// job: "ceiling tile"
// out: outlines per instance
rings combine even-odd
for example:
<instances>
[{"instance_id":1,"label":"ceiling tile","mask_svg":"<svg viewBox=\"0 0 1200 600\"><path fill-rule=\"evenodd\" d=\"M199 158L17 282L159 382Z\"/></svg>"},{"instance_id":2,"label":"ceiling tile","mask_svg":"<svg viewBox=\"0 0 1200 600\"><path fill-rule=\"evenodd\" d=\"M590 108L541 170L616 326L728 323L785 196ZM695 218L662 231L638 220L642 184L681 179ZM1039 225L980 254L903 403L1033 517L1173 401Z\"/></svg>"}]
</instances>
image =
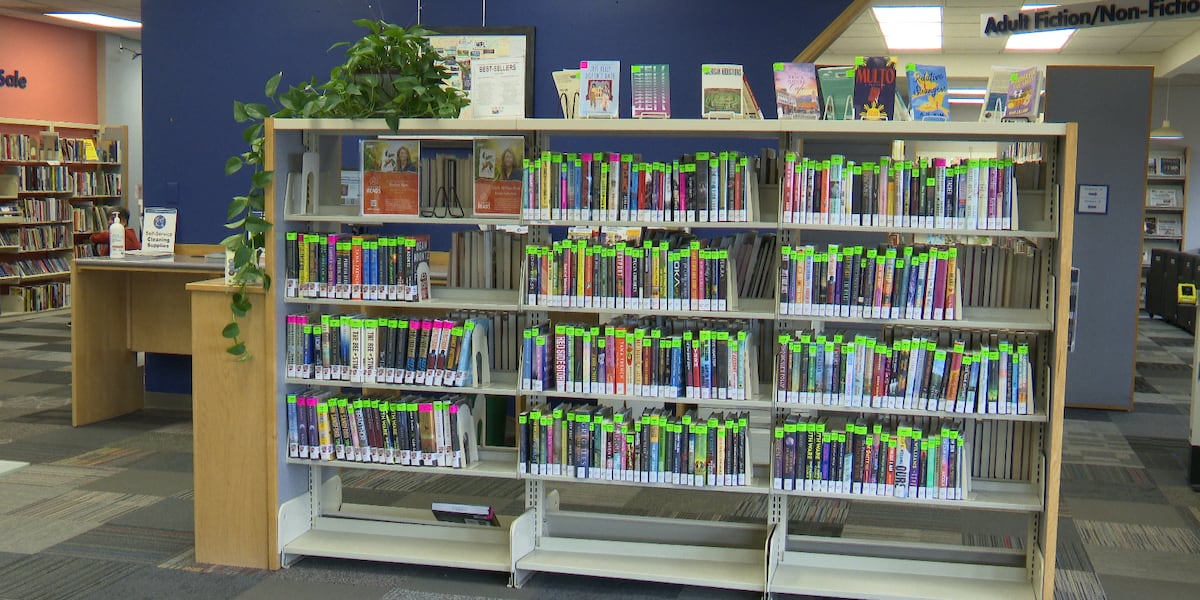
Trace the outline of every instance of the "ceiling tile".
<instances>
[{"instance_id":1,"label":"ceiling tile","mask_svg":"<svg viewBox=\"0 0 1200 600\"><path fill-rule=\"evenodd\" d=\"M1200 20L1196 19L1183 19L1181 20L1161 21L1151 24L1145 33L1149 35L1177 35L1183 37L1191 34L1200 31Z\"/></svg>"},{"instance_id":2,"label":"ceiling tile","mask_svg":"<svg viewBox=\"0 0 1200 600\"><path fill-rule=\"evenodd\" d=\"M1135 52L1161 52L1175 45L1179 41L1175 36L1163 37L1150 37L1144 36L1131 41L1122 48L1122 52L1128 53Z\"/></svg>"}]
</instances>

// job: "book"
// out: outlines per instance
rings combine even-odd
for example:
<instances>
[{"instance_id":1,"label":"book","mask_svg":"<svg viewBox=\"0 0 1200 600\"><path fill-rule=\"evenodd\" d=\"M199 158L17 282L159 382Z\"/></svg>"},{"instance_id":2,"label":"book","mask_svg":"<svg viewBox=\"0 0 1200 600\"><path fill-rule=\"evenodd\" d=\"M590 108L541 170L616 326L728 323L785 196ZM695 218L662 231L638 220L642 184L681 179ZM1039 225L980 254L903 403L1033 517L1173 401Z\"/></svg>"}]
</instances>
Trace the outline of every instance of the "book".
<instances>
[{"instance_id":1,"label":"book","mask_svg":"<svg viewBox=\"0 0 1200 600\"><path fill-rule=\"evenodd\" d=\"M861 57L854 69L854 120L893 120L895 111L896 79L895 59L891 57Z\"/></svg>"},{"instance_id":2,"label":"book","mask_svg":"<svg viewBox=\"0 0 1200 600\"><path fill-rule=\"evenodd\" d=\"M578 114L580 118L617 118L619 114L620 92L620 61L581 61L579 68L579 84L580 102Z\"/></svg>"},{"instance_id":3,"label":"book","mask_svg":"<svg viewBox=\"0 0 1200 600\"><path fill-rule=\"evenodd\" d=\"M522 190L524 179L524 138L519 136L475 137L473 155L474 167L473 214L478 217L517 217L521 214Z\"/></svg>"},{"instance_id":4,"label":"book","mask_svg":"<svg viewBox=\"0 0 1200 600\"><path fill-rule=\"evenodd\" d=\"M669 64L636 64L630 66L631 72L630 82L632 117L637 118L653 117L658 118L670 118L671 112Z\"/></svg>"},{"instance_id":5,"label":"book","mask_svg":"<svg viewBox=\"0 0 1200 600\"><path fill-rule=\"evenodd\" d=\"M377 236L337 234L318 232L285 232L285 297L328 298L346 300L415 301L429 299L429 236Z\"/></svg>"},{"instance_id":6,"label":"book","mask_svg":"<svg viewBox=\"0 0 1200 600\"><path fill-rule=\"evenodd\" d=\"M417 216L419 212L419 183L418 162L420 143L415 140L366 140L361 142L362 196L361 209L362 215L396 215Z\"/></svg>"},{"instance_id":7,"label":"book","mask_svg":"<svg viewBox=\"0 0 1200 600\"><path fill-rule=\"evenodd\" d=\"M1146 208L1181 208L1183 207L1180 189L1171 187L1151 187L1147 188Z\"/></svg>"},{"instance_id":8,"label":"book","mask_svg":"<svg viewBox=\"0 0 1200 600\"><path fill-rule=\"evenodd\" d=\"M492 507L488 506L438 502L433 502L430 510L438 521L480 526L501 527Z\"/></svg>"},{"instance_id":9,"label":"book","mask_svg":"<svg viewBox=\"0 0 1200 600\"><path fill-rule=\"evenodd\" d=\"M945 66L916 64L909 64L906 68L912 119L918 121L950 121L948 97L947 75Z\"/></svg>"},{"instance_id":10,"label":"book","mask_svg":"<svg viewBox=\"0 0 1200 600\"><path fill-rule=\"evenodd\" d=\"M985 101L980 109L979 122L998 122L1003 119L1007 108L1008 86L1011 74L1019 69L1012 67L992 66L985 90Z\"/></svg>"},{"instance_id":11,"label":"book","mask_svg":"<svg viewBox=\"0 0 1200 600\"><path fill-rule=\"evenodd\" d=\"M1182 158L1178 156L1163 156L1158 158L1158 170L1157 175L1164 176L1171 176L1176 177L1181 175L1182 169Z\"/></svg>"},{"instance_id":12,"label":"book","mask_svg":"<svg viewBox=\"0 0 1200 600\"><path fill-rule=\"evenodd\" d=\"M817 69L818 81L822 99L822 120L853 120L855 116L854 95L854 67L824 67Z\"/></svg>"},{"instance_id":13,"label":"book","mask_svg":"<svg viewBox=\"0 0 1200 600\"><path fill-rule=\"evenodd\" d=\"M1040 71L1036 66L1015 71L1009 75L1009 79L1004 119L1018 119L1030 121L1036 121L1038 117L1042 87Z\"/></svg>"},{"instance_id":14,"label":"book","mask_svg":"<svg viewBox=\"0 0 1200 600\"><path fill-rule=\"evenodd\" d=\"M779 119L820 119L821 113L820 94L818 90L816 68L812 63L784 63L780 62L773 65L775 93Z\"/></svg>"},{"instance_id":15,"label":"book","mask_svg":"<svg viewBox=\"0 0 1200 600\"><path fill-rule=\"evenodd\" d=\"M573 119L579 117L579 105L581 94L579 79L581 72L577 69L563 69L552 73L553 78L564 118Z\"/></svg>"},{"instance_id":16,"label":"book","mask_svg":"<svg viewBox=\"0 0 1200 600\"><path fill-rule=\"evenodd\" d=\"M702 64L701 69L702 101L701 118L742 118L744 113L743 70L742 65L728 64Z\"/></svg>"}]
</instances>

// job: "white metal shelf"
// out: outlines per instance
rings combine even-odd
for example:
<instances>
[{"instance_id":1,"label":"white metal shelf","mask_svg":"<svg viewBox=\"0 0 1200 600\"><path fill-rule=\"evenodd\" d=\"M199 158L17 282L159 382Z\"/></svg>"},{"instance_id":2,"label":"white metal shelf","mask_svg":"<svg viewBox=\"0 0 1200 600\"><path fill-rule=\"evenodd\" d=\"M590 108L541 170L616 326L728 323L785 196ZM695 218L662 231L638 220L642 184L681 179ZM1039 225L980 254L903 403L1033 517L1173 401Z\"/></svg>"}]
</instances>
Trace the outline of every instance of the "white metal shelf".
<instances>
[{"instance_id":1,"label":"white metal shelf","mask_svg":"<svg viewBox=\"0 0 1200 600\"><path fill-rule=\"evenodd\" d=\"M725 492L760 495L764 495L770 493L769 482L769 470L767 465L754 465L754 478L750 485L740 486L693 486L665 483L638 482L618 480L579 478L557 475L519 474L517 478L538 481L564 483L574 483L643 488L648 489L671 489L689 491Z\"/></svg>"},{"instance_id":2,"label":"white metal shelf","mask_svg":"<svg viewBox=\"0 0 1200 600\"><path fill-rule=\"evenodd\" d=\"M638 220L564 219L527 219L523 218L518 221L520 225L535 226L557 226L570 227L574 226L595 227L643 227L673 229L768 229L775 230L779 225L774 221L711 222L645 221Z\"/></svg>"},{"instance_id":3,"label":"white metal shelf","mask_svg":"<svg viewBox=\"0 0 1200 600\"><path fill-rule=\"evenodd\" d=\"M752 399L742 400L731 400L688 398L673 398L635 395L636 394L608 394L543 390L539 391L520 389L518 394L533 396L542 396L565 399L592 400L607 403L625 402L643 404L660 404L665 403L688 404L713 408L724 408L748 410L769 410L773 403L769 400Z\"/></svg>"},{"instance_id":4,"label":"white metal shelf","mask_svg":"<svg viewBox=\"0 0 1200 600\"><path fill-rule=\"evenodd\" d=\"M516 567L521 570L637 580L753 591L764 590L764 551L758 550L627 542L613 542L585 539L543 537L539 548L517 560Z\"/></svg>"},{"instance_id":5,"label":"white metal shelf","mask_svg":"<svg viewBox=\"0 0 1200 600\"><path fill-rule=\"evenodd\" d=\"M809 490L786 491L773 489L772 493L807 497L852 500L874 503L938 507L1021 513L1038 512L1043 510L1042 496L1040 490L1032 484L1027 482L980 481L972 481L972 489L966 500L954 500L903 498L891 496L822 492Z\"/></svg>"},{"instance_id":6,"label":"white metal shelf","mask_svg":"<svg viewBox=\"0 0 1200 600\"><path fill-rule=\"evenodd\" d=\"M866 406L860 407L776 401L775 408L803 411L814 411L846 413L932 417L936 418L978 420L1033 422L1045 422L1049 419L1043 409L1031 414L1009 414L973 413L912 409L890 408L879 408Z\"/></svg>"},{"instance_id":7,"label":"white metal shelf","mask_svg":"<svg viewBox=\"0 0 1200 600\"><path fill-rule=\"evenodd\" d=\"M455 387L451 386L434 386L418 384L397 384L354 382L339 380L322 380L291 377L285 379L285 383L289 384L318 387L341 388L348 388L433 393L453 393L471 395L479 394L512 396L517 395L517 373L510 371L491 371L491 383L472 386Z\"/></svg>"},{"instance_id":8,"label":"white metal shelf","mask_svg":"<svg viewBox=\"0 0 1200 600\"><path fill-rule=\"evenodd\" d=\"M327 298L287 297L282 298L286 303L320 306L383 307L416 310L484 310L515 312L520 309L519 293L514 290L493 290L434 286L430 288L431 299L416 302L377 300L351 300Z\"/></svg>"},{"instance_id":9,"label":"white metal shelf","mask_svg":"<svg viewBox=\"0 0 1200 600\"><path fill-rule=\"evenodd\" d=\"M1035 598L1033 586L1024 568L880 558L801 552L786 552L775 570L769 586L769 592L827 597L868 598L876 600L957 600L964 598L1002 598L1006 600L1031 600Z\"/></svg>"},{"instance_id":10,"label":"white metal shelf","mask_svg":"<svg viewBox=\"0 0 1200 600\"><path fill-rule=\"evenodd\" d=\"M435 524L403 524L364 520L324 517L317 517L312 528L284 546L282 551L284 555L339 558L508 572L511 568L510 548L506 531L502 529L449 527Z\"/></svg>"},{"instance_id":11,"label":"white metal shelf","mask_svg":"<svg viewBox=\"0 0 1200 600\"><path fill-rule=\"evenodd\" d=\"M515 449L483 447L479 448L480 460L464 468L423 466L412 466L378 463L366 463L341 460L323 461L288 457L287 463L296 465L330 467L405 472L417 472L435 474L448 474L496 478L512 479L517 477L517 454Z\"/></svg>"},{"instance_id":12,"label":"white metal shelf","mask_svg":"<svg viewBox=\"0 0 1200 600\"><path fill-rule=\"evenodd\" d=\"M524 311L539 311L551 313L574 313L606 315L656 316L668 315L673 317L771 320L775 318L774 299L742 298L738 300L739 309L722 311L708 310L679 310L628 308L576 307L521 304Z\"/></svg>"},{"instance_id":13,"label":"white metal shelf","mask_svg":"<svg viewBox=\"0 0 1200 600\"><path fill-rule=\"evenodd\" d=\"M436 225L461 225L466 226L489 225L506 225L517 220L516 215L509 219L500 218L462 217L443 217L445 218L402 215L374 215L342 214L292 214L285 216L285 222L310 223L334 223L352 225L416 224L429 226Z\"/></svg>"},{"instance_id":14,"label":"white metal shelf","mask_svg":"<svg viewBox=\"0 0 1200 600\"><path fill-rule=\"evenodd\" d=\"M781 320L794 320L844 324L884 325L923 328L978 329L1042 331L1049 331L1053 328L1049 318L1045 311L1038 309L963 307L963 319L943 320L903 319L796 315L779 314L777 318Z\"/></svg>"},{"instance_id":15,"label":"white metal shelf","mask_svg":"<svg viewBox=\"0 0 1200 600\"><path fill-rule=\"evenodd\" d=\"M1006 237L1036 239L1055 239L1058 235L1053 225L1047 222L1027 223L1023 228L1011 230L996 230L890 226L878 225L818 224L779 223L780 229L800 231L825 231L861 233L937 235L964 237Z\"/></svg>"}]
</instances>

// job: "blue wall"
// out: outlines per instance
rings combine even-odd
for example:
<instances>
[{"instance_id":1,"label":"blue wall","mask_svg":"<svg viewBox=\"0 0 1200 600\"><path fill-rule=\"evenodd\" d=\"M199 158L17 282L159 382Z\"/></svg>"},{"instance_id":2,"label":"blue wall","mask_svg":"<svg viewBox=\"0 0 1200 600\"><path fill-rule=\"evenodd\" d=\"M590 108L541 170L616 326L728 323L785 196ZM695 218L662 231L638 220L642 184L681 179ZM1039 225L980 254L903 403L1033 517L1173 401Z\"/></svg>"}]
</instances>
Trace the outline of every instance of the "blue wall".
<instances>
[{"instance_id":1,"label":"blue wall","mask_svg":"<svg viewBox=\"0 0 1200 600\"><path fill-rule=\"evenodd\" d=\"M322 81L344 55L326 51L334 42L357 39L363 31L352 24L352 19L373 17L408 26L417 22L417 0L372 1L320 0L211 0L204 2L142 0L143 54L144 195L147 205L176 207L180 215L178 238L181 243L216 243L228 233L223 227L228 199L248 188L248 175L223 176L225 158L244 151L240 125L232 120L232 101L262 101L263 83L276 72L284 71L283 86L316 77ZM771 63L793 59L850 3L846 0L771 0L741 3L724 0L490 0L486 20L488 26L531 26L535 28L534 114L537 118L561 116L551 71L577 66L580 60L621 60L625 75L622 84L622 116L629 117L628 66L634 62L670 64L673 114L677 117L699 117L701 63L745 64L748 79L768 118L774 117ZM481 26L482 1L425 1L420 21L428 26ZM190 362L182 357L150 357L147 369L147 387L158 392L190 392Z\"/></svg>"},{"instance_id":2,"label":"blue wall","mask_svg":"<svg viewBox=\"0 0 1200 600\"><path fill-rule=\"evenodd\" d=\"M264 82L277 71L284 71L284 84L324 77L343 55L325 50L336 41L356 39L360 31L350 20L378 16L403 25L416 23L416 1L270 0L266 1L218 0L185 3L168 0L143 0L143 105L145 161L144 193L147 204L178 207L180 243L215 243L227 234L222 226L228 199L246 190L247 178L223 176L224 159L244 150L239 127L232 119L233 100L260 101ZM492 0L487 3L487 25L535 27L535 84L534 117L558 117L560 113L550 72L590 59L618 59L625 66L633 62L668 63L672 70L673 113L678 117L699 116L700 64L711 61L744 64L752 86L769 119L774 116L770 63L792 59L850 3L844 0L773 0L750 3L709 0ZM479 26L482 1L425 1L421 21L428 25ZM623 86L622 109L628 117L628 74Z\"/></svg>"}]
</instances>

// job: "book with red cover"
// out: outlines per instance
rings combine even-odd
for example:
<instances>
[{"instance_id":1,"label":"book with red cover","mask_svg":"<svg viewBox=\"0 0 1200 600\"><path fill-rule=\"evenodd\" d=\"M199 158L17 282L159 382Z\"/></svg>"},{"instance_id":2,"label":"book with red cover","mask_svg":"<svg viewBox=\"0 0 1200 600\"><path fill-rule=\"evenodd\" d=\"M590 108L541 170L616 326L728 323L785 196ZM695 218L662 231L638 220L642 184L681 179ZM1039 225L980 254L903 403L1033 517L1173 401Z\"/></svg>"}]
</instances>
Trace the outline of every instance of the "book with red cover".
<instances>
[{"instance_id":1,"label":"book with red cover","mask_svg":"<svg viewBox=\"0 0 1200 600\"><path fill-rule=\"evenodd\" d=\"M363 215L398 215L417 216L419 212L419 142L415 140L367 140L361 142L362 198L361 209Z\"/></svg>"}]
</instances>

